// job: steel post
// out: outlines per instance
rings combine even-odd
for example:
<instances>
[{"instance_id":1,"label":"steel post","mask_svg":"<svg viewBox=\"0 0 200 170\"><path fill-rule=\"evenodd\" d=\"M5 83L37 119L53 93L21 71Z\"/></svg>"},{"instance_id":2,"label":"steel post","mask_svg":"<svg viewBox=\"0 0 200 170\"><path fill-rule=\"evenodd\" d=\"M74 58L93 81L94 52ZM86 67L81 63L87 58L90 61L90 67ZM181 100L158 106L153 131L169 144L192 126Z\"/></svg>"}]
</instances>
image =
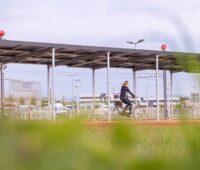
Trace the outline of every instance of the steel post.
<instances>
[{"instance_id":1,"label":"steel post","mask_svg":"<svg viewBox=\"0 0 200 170\"><path fill-rule=\"evenodd\" d=\"M56 119L55 106L55 96L54 81L54 75L55 61L55 48L52 48L52 107L53 119L54 123Z\"/></svg>"},{"instance_id":2,"label":"steel post","mask_svg":"<svg viewBox=\"0 0 200 170\"><path fill-rule=\"evenodd\" d=\"M171 70L170 73L170 113L169 118L172 119L173 117L173 74Z\"/></svg>"},{"instance_id":3,"label":"steel post","mask_svg":"<svg viewBox=\"0 0 200 170\"><path fill-rule=\"evenodd\" d=\"M107 52L107 90L108 104L108 121L111 121L111 117L110 104L110 83L109 85L110 79L110 52Z\"/></svg>"},{"instance_id":4,"label":"steel post","mask_svg":"<svg viewBox=\"0 0 200 170\"><path fill-rule=\"evenodd\" d=\"M156 55L156 104L157 102L156 106L157 120L158 122L160 120L159 109L159 101L158 86L158 78L159 64L159 55Z\"/></svg>"},{"instance_id":5,"label":"steel post","mask_svg":"<svg viewBox=\"0 0 200 170\"><path fill-rule=\"evenodd\" d=\"M1 74L1 115L3 118L4 114L4 76L3 67L3 63L0 67L2 68L0 68Z\"/></svg>"},{"instance_id":6,"label":"steel post","mask_svg":"<svg viewBox=\"0 0 200 170\"><path fill-rule=\"evenodd\" d=\"M51 111L51 92L50 77L50 65L47 65L47 91L48 105L48 113L47 118L49 119Z\"/></svg>"},{"instance_id":7,"label":"steel post","mask_svg":"<svg viewBox=\"0 0 200 170\"><path fill-rule=\"evenodd\" d=\"M136 96L136 71L133 67L132 72L133 70L133 92Z\"/></svg>"},{"instance_id":8,"label":"steel post","mask_svg":"<svg viewBox=\"0 0 200 170\"><path fill-rule=\"evenodd\" d=\"M93 100L92 113L93 114L92 117L93 119L95 115L95 70L96 69L92 68L92 92Z\"/></svg>"},{"instance_id":9,"label":"steel post","mask_svg":"<svg viewBox=\"0 0 200 170\"><path fill-rule=\"evenodd\" d=\"M163 85L164 99L164 119L167 119L168 115L167 100L167 77L166 70L163 70Z\"/></svg>"}]
</instances>

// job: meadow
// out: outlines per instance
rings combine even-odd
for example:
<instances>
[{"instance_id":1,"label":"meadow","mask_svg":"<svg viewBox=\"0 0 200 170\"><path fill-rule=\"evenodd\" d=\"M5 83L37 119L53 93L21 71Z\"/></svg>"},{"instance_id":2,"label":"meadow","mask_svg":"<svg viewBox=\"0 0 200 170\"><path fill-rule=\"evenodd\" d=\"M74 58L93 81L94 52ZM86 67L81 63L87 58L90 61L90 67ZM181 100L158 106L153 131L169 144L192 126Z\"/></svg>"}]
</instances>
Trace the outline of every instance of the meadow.
<instances>
[{"instance_id":1,"label":"meadow","mask_svg":"<svg viewBox=\"0 0 200 170\"><path fill-rule=\"evenodd\" d=\"M75 120L67 121L62 121L54 123L50 122L11 121L0 120L0 169L5 170L53 170L57 169L62 170L88 170L92 169L99 170L113 169L120 170L130 170L134 169L138 170L155 169L153 170L174 169L178 170L191 169L200 169L199 160L200 162L200 126L197 124L189 124L184 122L180 125L174 125L170 126L162 125L149 125L139 124L135 125L122 122L107 126L88 126L83 122Z\"/></svg>"}]
</instances>

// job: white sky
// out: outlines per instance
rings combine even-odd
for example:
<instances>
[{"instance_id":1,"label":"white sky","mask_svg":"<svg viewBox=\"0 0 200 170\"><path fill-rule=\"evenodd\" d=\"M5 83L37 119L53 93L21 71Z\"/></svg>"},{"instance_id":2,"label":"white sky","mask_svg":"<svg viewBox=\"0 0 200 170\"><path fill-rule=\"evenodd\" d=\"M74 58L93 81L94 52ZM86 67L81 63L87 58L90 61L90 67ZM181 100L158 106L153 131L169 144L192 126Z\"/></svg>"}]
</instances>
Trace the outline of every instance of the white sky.
<instances>
[{"instance_id":1,"label":"white sky","mask_svg":"<svg viewBox=\"0 0 200 170\"><path fill-rule=\"evenodd\" d=\"M125 42L128 40L133 41L143 38L146 40L142 43L138 44L137 48L144 49L151 49L160 50L161 43L166 43L169 51L177 51L200 52L200 33L198 16L200 16L200 0L132 0L41 0L0 0L0 28L6 31L5 39L28 41L49 42L84 45L107 46L134 48ZM75 69L59 67L56 69L57 75L56 93L58 98L64 96L71 97L71 78L63 75L66 72L76 72L77 76L74 79L81 79L81 85L80 94L91 94L91 70L87 69ZM46 66L14 65L9 65L6 74L6 78L11 78L23 80L32 80L42 82L43 94L46 94ZM189 95L194 89L194 82L192 76L181 73L174 75L174 93L180 95ZM138 72L138 96L153 96L155 92L154 86L155 84L155 78L148 79L146 84L142 77L146 72ZM131 70L112 70L112 86L117 92L122 82L126 79L132 81ZM98 94L106 91L106 70L99 70L96 77L97 83L96 90ZM160 87L160 94L162 94L162 90ZM116 74L120 72L126 74Z\"/></svg>"}]
</instances>

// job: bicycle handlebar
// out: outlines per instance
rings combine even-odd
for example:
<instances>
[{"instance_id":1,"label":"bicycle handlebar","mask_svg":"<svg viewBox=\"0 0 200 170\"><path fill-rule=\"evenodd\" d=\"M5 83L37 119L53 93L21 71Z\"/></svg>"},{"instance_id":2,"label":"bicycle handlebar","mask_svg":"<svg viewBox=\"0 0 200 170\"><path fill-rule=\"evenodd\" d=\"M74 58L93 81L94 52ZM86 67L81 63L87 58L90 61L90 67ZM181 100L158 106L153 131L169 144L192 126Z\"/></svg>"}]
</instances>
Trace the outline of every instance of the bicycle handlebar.
<instances>
[{"instance_id":1,"label":"bicycle handlebar","mask_svg":"<svg viewBox=\"0 0 200 170\"><path fill-rule=\"evenodd\" d=\"M128 96L128 98L134 98L132 99L141 98L136 96L135 97L129 96Z\"/></svg>"}]
</instances>

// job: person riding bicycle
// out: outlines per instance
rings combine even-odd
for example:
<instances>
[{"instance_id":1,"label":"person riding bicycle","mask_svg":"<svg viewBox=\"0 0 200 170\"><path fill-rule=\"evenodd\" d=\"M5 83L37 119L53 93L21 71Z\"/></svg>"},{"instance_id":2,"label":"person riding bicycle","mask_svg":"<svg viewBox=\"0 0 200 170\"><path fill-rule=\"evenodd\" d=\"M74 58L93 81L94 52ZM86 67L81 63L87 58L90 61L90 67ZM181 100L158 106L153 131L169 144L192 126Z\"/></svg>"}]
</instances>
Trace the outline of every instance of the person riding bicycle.
<instances>
[{"instance_id":1,"label":"person riding bicycle","mask_svg":"<svg viewBox=\"0 0 200 170\"><path fill-rule=\"evenodd\" d=\"M128 98L128 92L133 98L137 97L129 90L128 85L128 81L124 81L124 82L121 88L120 95L120 100L127 105L125 107L123 110L125 111L129 106L129 115L130 115L132 110L132 106L131 102Z\"/></svg>"}]
</instances>

